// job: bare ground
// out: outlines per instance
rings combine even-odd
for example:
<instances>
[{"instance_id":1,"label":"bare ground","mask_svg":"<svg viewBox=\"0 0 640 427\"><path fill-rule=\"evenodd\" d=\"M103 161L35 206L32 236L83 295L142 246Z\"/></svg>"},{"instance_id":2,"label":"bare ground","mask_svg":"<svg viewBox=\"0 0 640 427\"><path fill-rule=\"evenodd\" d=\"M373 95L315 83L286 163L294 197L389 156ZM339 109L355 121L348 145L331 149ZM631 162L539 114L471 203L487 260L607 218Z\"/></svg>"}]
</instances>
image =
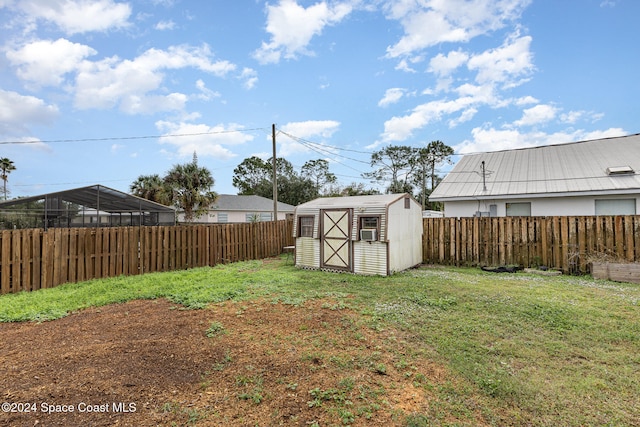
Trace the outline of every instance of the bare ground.
<instances>
[{"instance_id":1,"label":"bare ground","mask_svg":"<svg viewBox=\"0 0 640 427\"><path fill-rule=\"evenodd\" d=\"M435 414L439 399L430 390L453 379L443 367L413 353L405 336L395 329L375 330L365 324L362 316L328 300L309 301L300 306L260 301L214 304L203 310L186 310L165 300L144 300L84 310L58 320L42 323L0 324L0 401L14 404L0 412L0 425L5 426L224 426L328 426L333 425L376 426L406 425L412 414ZM459 420L452 414L437 414L444 421L469 425L484 425L479 409Z\"/></svg>"}]
</instances>

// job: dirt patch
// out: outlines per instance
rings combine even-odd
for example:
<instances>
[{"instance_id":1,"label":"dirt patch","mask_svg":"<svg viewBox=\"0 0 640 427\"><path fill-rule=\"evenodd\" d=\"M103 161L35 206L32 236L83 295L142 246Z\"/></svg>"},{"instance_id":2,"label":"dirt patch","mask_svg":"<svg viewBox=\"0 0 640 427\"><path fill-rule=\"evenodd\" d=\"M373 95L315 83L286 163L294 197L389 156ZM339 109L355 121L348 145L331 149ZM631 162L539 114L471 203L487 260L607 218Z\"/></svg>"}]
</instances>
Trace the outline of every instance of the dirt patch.
<instances>
[{"instance_id":1,"label":"dirt patch","mask_svg":"<svg viewBox=\"0 0 640 427\"><path fill-rule=\"evenodd\" d=\"M434 398L428 388L446 382L448 374L441 367L412 355L400 332L392 330L374 330L362 322L362 317L332 301L318 300L295 306L265 301L223 303L201 310L186 310L165 300L132 302L85 310L55 321L40 323L0 324L0 401L13 404L0 412L0 426L136 426L177 425L217 426L332 425L374 426L405 425L407 417L414 413L427 414Z\"/></svg>"}]
</instances>

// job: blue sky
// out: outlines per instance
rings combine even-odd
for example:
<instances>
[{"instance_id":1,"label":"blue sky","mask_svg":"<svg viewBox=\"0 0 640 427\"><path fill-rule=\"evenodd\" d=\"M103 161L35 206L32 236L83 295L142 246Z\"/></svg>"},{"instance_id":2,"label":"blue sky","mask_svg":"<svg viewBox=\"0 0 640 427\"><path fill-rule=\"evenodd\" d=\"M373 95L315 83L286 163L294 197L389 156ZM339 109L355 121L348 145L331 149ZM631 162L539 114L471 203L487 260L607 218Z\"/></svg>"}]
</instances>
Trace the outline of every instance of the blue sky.
<instances>
[{"instance_id":1,"label":"blue sky","mask_svg":"<svg viewBox=\"0 0 640 427\"><path fill-rule=\"evenodd\" d=\"M363 0L312 1L292 0L136 0L0 0L0 156L12 159L17 169L9 176L10 197L28 196L98 183L124 191L140 175L165 173L175 164L189 162L196 150L200 164L212 170L218 194L236 194L231 182L234 168L250 155L271 156L271 124L277 125L277 153L299 168L309 159L326 158L342 185L358 182L373 186L359 175L370 170L370 153L390 144L420 147L439 139L460 154L567 142L638 133L640 37L640 2L633 0Z\"/></svg>"}]
</instances>

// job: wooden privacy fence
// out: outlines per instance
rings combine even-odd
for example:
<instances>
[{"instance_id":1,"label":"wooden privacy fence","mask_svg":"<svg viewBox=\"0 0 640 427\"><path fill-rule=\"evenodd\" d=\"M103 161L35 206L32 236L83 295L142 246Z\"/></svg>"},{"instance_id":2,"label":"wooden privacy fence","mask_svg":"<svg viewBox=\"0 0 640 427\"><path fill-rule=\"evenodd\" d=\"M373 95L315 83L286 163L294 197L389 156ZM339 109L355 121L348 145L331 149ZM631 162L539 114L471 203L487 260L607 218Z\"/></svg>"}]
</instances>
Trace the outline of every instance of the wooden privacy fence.
<instances>
[{"instance_id":1,"label":"wooden privacy fence","mask_svg":"<svg viewBox=\"0 0 640 427\"><path fill-rule=\"evenodd\" d=\"M630 262L640 262L640 216L569 216L565 217L511 217L489 218L424 218L423 257L425 263L464 266L481 266L520 265L525 267L546 266L559 269L569 273L587 273L589 261L606 258Z\"/></svg>"},{"instance_id":2,"label":"wooden privacy fence","mask_svg":"<svg viewBox=\"0 0 640 427\"><path fill-rule=\"evenodd\" d=\"M293 245L292 230L292 221L279 221L241 224L136 227L84 228L5 230L0 233L0 293L4 294L48 288L64 283L100 278L184 269L237 261L265 258L282 253L283 247Z\"/></svg>"}]
</instances>

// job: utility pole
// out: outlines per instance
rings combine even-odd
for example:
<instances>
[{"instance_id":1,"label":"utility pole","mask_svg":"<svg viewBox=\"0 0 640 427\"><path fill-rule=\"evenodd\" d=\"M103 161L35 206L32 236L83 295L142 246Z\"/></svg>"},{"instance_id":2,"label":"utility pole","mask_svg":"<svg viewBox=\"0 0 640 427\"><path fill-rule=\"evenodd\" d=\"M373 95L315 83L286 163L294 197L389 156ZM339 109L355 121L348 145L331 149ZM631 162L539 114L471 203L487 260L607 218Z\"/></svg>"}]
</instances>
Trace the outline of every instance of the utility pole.
<instances>
[{"instance_id":1,"label":"utility pole","mask_svg":"<svg viewBox=\"0 0 640 427\"><path fill-rule=\"evenodd\" d=\"M487 191L486 184L486 173L485 166L485 162L484 159L481 163L482 176L483 184L483 192L485 192Z\"/></svg>"},{"instance_id":2,"label":"utility pole","mask_svg":"<svg viewBox=\"0 0 640 427\"><path fill-rule=\"evenodd\" d=\"M278 210L277 206L278 202L277 181L276 162L276 129L275 124L272 124L272 148L273 152L272 159L272 166L273 196L273 204L274 216L273 220L276 221L278 220Z\"/></svg>"}]
</instances>

